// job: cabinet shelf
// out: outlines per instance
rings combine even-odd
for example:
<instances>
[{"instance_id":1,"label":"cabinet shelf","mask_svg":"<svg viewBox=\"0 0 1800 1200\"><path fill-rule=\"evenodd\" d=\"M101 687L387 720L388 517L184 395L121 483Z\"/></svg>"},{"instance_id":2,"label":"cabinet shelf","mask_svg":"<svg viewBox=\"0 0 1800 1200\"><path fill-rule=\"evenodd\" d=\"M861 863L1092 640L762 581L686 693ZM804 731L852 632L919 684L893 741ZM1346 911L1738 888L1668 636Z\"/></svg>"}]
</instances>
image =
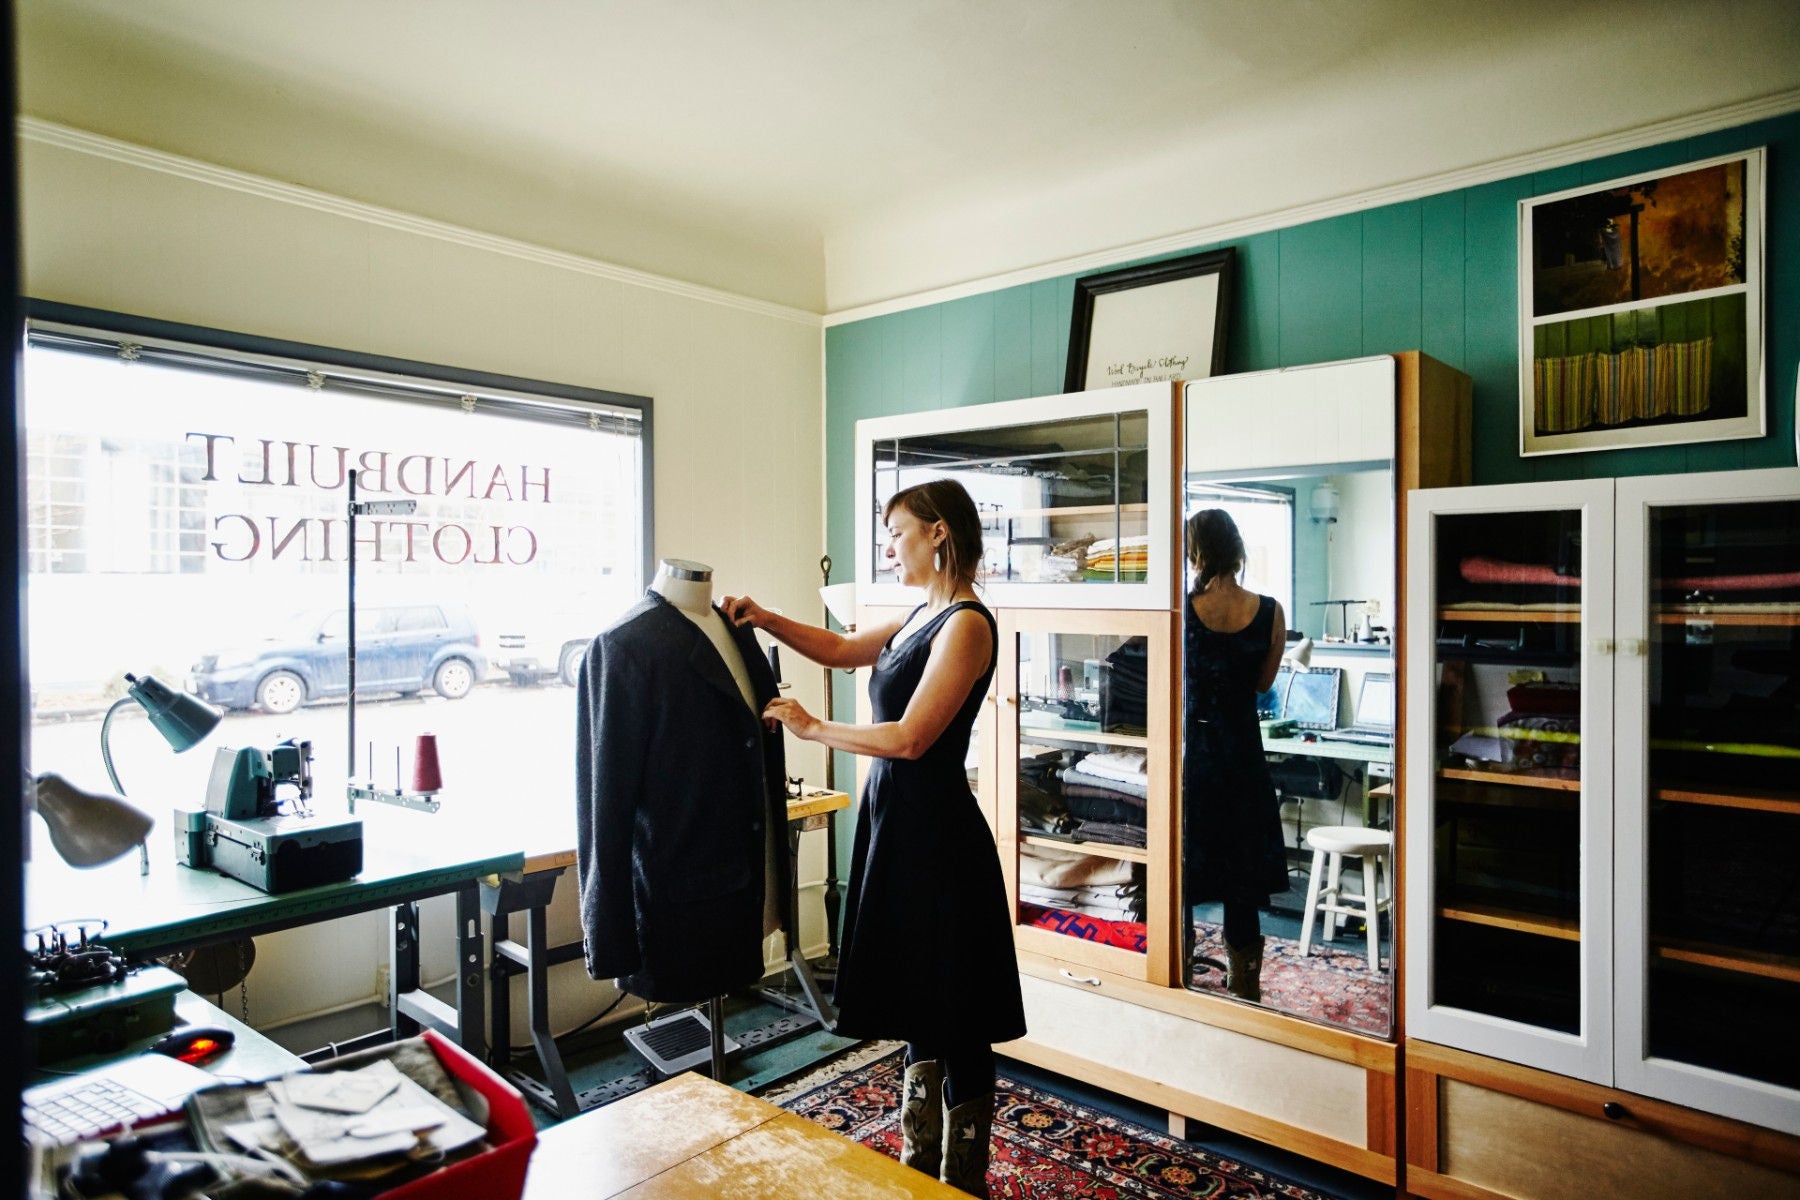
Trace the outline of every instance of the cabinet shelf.
<instances>
[{"instance_id":1,"label":"cabinet shelf","mask_svg":"<svg viewBox=\"0 0 1800 1200\"><path fill-rule=\"evenodd\" d=\"M983 511L979 515L983 522L1036 517L1068 518L1111 517L1117 514L1148 514L1151 506L1147 503L1123 503L1116 505L1093 505Z\"/></svg>"},{"instance_id":2,"label":"cabinet shelf","mask_svg":"<svg viewBox=\"0 0 1800 1200\"><path fill-rule=\"evenodd\" d=\"M1573 918L1553 916L1492 903L1471 900L1443 904L1436 910L1442 919L1474 924L1554 939L1579 942L1580 938L1579 922Z\"/></svg>"},{"instance_id":3,"label":"cabinet shelf","mask_svg":"<svg viewBox=\"0 0 1800 1200\"><path fill-rule=\"evenodd\" d=\"M1149 863L1149 851L1145 848L1094 841L1081 841L1068 838L1058 838L1036 835L1022 835L1019 840L1024 844L1066 851L1073 850L1099 857L1135 863Z\"/></svg>"},{"instance_id":4,"label":"cabinet shelf","mask_svg":"<svg viewBox=\"0 0 1800 1200\"><path fill-rule=\"evenodd\" d=\"M1692 964L1735 973L1748 974L1800 984L1800 959L1793 956L1754 951L1700 942L1670 940L1652 945L1652 955L1659 960Z\"/></svg>"},{"instance_id":5,"label":"cabinet shelf","mask_svg":"<svg viewBox=\"0 0 1800 1200\"><path fill-rule=\"evenodd\" d=\"M1579 792L1582 783L1578 777L1522 772L1507 772L1454 768L1440 768L1438 778L1466 782L1555 791Z\"/></svg>"},{"instance_id":6,"label":"cabinet shelf","mask_svg":"<svg viewBox=\"0 0 1800 1200\"><path fill-rule=\"evenodd\" d=\"M1027 741L1036 742L1087 744L1144 749L1149 748L1149 740L1146 736L1100 731L1061 730L1030 725L1021 723L1020 736Z\"/></svg>"},{"instance_id":7,"label":"cabinet shelf","mask_svg":"<svg viewBox=\"0 0 1800 1200\"><path fill-rule=\"evenodd\" d=\"M1706 622L1714 625L1774 628L1800 628L1800 608L1793 611L1737 611L1723 609L1706 612L1660 610L1654 613L1656 624L1664 626L1680 626L1695 622Z\"/></svg>"},{"instance_id":8,"label":"cabinet shelf","mask_svg":"<svg viewBox=\"0 0 1800 1200\"><path fill-rule=\"evenodd\" d=\"M1532 609L1499 607L1493 608L1444 608L1439 611L1439 620L1490 623L1580 623L1581 613L1578 607L1565 607Z\"/></svg>"},{"instance_id":9,"label":"cabinet shelf","mask_svg":"<svg viewBox=\"0 0 1800 1200\"><path fill-rule=\"evenodd\" d=\"M1762 811L1800 815L1800 797L1791 793L1745 789L1727 792L1691 787L1664 786L1655 788L1652 793L1652 799L1665 802Z\"/></svg>"}]
</instances>

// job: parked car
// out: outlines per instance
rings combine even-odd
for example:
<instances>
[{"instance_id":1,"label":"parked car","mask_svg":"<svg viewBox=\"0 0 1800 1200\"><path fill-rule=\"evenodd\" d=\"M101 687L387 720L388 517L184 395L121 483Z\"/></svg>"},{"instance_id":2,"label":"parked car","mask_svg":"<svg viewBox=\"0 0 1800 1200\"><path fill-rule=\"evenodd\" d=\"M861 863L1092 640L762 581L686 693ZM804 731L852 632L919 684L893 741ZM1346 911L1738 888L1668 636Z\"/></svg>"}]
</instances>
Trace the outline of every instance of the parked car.
<instances>
[{"instance_id":1,"label":"parked car","mask_svg":"<svg viewBox=\"0 0 1800 1200\"><path fill-rule=\"evenodd\" d=\"M189 691L224 708L245 710L256 707L276 715L291 712L305 702L348 692L348 644L345 608L296 613L279 632L256 644L204 656L195 663L187 683ZM414 695L428 687L447 699L462 699L489 668L472 616L458 605L434 603L359 606L357 610L357 695L386 692Z\"/></svg>"},{"instance_id":2,"label":"parked car","mask_svg":"<svg viewBox=\"0 0 1800 1200\"><path fill-rule=\"evenodd\" d=\"M582 631L541 629L533 631L522 630L499 633L495 638L494 668L507 674L513 683L522 686L540 683L553 678L571 687L576 685L584 657L596 631Z\"/></svg>"}]
</instances>

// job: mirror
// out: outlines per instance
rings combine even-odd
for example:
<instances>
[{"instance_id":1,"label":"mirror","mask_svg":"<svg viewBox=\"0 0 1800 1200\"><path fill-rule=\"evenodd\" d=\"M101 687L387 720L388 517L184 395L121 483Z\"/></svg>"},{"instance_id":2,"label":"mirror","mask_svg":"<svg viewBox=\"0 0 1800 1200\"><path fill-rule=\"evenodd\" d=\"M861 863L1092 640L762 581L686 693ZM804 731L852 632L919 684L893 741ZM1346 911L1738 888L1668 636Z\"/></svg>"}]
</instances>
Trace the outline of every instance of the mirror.
<instances>
[{"instance_id":1,"label":"mirror","mask_svg":"<svg viewBox=\"0 0 1800 1200\"><path fill-rule=\"evenodd\" d=\"M1189 987L1365 1034L1388 1037L1393 1029L1391 870L1393 855L1392 781L1396 686L1392 639L1397 594L1391 376L1338 397L1345 408L1368 407L1367 425L1388 437L1326 437L1263 450L1260 463L1235 467L1208 433L1215 413L1255 411L1261 420L1282 426L1280 387L1246 407L1246 384L1209 381L1187 385L1184 521L1205 510L1224 510L1244 542L1243 589L1275 599L1285 616L1284 648L1269 688L1255 690L1277 633L1261 614L1242 630L1210 628L1192 605L1199 574L1187 563L1181 663L1181 908L1187 915L1182 964ZM1347 452L1371 457L1332 461L1324 455Z\"/></svg>"}]
</instances>

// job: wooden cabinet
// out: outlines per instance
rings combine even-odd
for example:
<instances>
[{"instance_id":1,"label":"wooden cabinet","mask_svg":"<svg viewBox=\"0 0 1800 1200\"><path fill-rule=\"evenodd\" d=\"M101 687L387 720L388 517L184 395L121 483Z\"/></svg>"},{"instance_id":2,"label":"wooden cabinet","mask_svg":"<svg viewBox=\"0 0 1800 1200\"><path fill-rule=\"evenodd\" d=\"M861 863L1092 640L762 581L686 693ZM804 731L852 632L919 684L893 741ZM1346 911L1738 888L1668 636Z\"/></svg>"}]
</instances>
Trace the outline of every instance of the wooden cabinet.
<instances>
[{"instance_id":1,"label":"wooden cabinet","mask_svg":"<svg viewBox=\"0 0 1800 1200\"><path fill-rule=\"evenodd\" d=\"M1407 685L1421 702L1402 773L1407 789L1406 1003L1409 1067L1428 1060L1459 1080L1509 1064L1597 1085L1624 1112L1652 1097L1741 1138L1800 1134L1800 1056L1791 1026L1800 1006L1800 898L1784 848L1800 831L1800 471L1776 470L1446 490L1413 496ZM1457 1130L1506 1113L1516 1133L1559 1119L1462 1089L1433 1086L1447 1130L1433 1154L1459 1144ZM1472 1182L1473 1175L1439 1165L1431 1170ZM1555 1096L1584 1095L1571 1083Z\"/></svg>"},{"instance_id":2,"label":"wooden cabinet","mask_svg":"<svg viewBox=\"0 0 1800 1200\"><path fill-rule=\"evenodd\" d=\"M1178 568L1171 555L1174 504L1172 384L1143 385L862 420L856 424L856 578L860 604L899 605L914 602L887 569L882 509L895 492L933 478L952 478L964 485L983 517L983 593L992 607L1169 608Z\"/></svg>"}]
</instances>

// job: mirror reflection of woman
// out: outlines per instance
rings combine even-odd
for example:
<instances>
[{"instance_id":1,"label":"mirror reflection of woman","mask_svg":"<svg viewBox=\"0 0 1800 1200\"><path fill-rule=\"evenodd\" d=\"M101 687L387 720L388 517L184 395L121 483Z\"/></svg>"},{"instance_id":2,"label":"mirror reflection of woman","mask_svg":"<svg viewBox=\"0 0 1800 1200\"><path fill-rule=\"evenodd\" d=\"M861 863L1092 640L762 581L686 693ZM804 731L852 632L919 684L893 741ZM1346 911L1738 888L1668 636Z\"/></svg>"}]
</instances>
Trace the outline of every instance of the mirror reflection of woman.
<instances>
[{"instance_id":1,"label":"mirror reflection of woman","mask_svg":"<svg viewBox=\"0 0 1800 1200\"><path fill-rule=\"evenodd\" d=\"M1222 902L1228 992L1245 1000L1259 1001L1263 949L1259 909L1287 888L1287 869L1277 801L1262 748L1256 697L1272 685L1284 650L1287 624L1279 602L1248 590L1238 582L1247 553L1234 520L1221 508L1193 513L1186 523L1185 545L1194 580L1183 609L1183 895L1188 945L1192 945L1192 909L1197 903Z\"/></svg>"}]
</instances>

